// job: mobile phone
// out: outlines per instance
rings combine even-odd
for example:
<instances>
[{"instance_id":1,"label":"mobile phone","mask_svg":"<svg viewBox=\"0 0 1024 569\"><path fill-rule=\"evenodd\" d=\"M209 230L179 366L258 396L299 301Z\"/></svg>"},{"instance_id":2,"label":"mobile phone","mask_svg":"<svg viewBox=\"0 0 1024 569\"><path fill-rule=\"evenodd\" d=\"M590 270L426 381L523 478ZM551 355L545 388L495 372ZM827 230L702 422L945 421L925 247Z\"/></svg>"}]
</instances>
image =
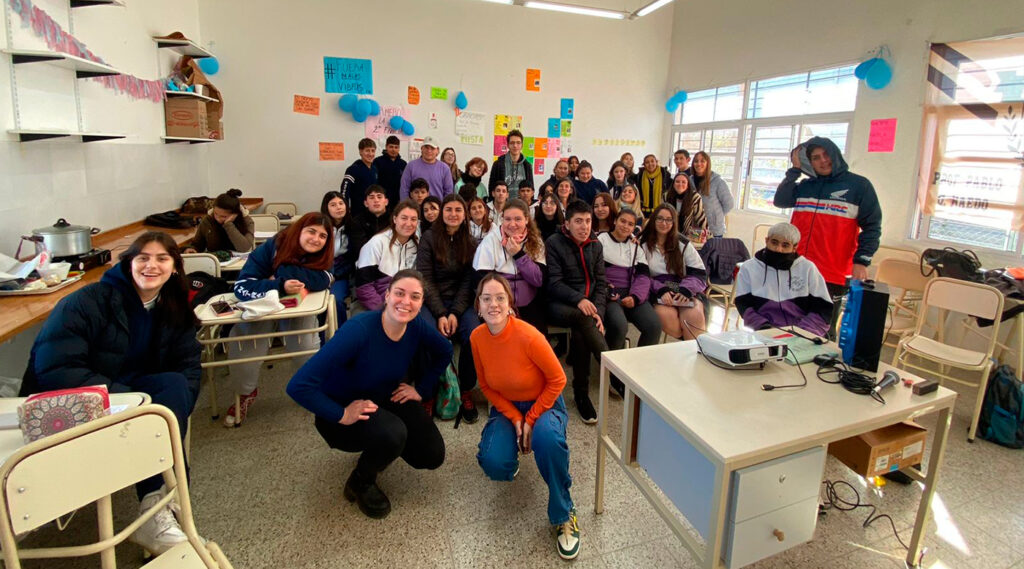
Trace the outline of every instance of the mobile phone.
<instances>
[{"instance_id":1,"label":"mobile phone","mask_svg":"<svg viewBox=\"0 0 1024 569\"><path fill-rule=\"evenodd\" d=\"M225 301L217 301L210 305L211 308L215 314L219 316L228 315L232 314L234 310L232 306Z\"/></svg>"}]
</instances>

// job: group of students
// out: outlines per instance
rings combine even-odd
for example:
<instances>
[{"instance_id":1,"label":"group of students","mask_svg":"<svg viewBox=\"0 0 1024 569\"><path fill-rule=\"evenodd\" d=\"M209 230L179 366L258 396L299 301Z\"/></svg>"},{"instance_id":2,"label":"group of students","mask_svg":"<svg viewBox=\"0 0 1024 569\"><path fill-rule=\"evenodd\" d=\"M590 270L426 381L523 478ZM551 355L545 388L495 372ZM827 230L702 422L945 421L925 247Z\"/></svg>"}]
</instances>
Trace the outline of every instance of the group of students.
<instances>
[{"instance_id":1,"label":"group of students","mask_svg":"<svg viewBox=\"0 0 1024 569\"><path fill-rule=\"evenodd\" d=\"M559 555L570 560L579 553L580 533L570 492L567 410L562 394L568 380L546 336L549 325L571 328L568 360L577 412L585 423L597 422L589 394L590 358L624 346L628 322L640 329L639 346L657 343L662 332L680 339L694 338L704 327L705 268L693 244L680 229L683 216L668 192L655 204L642 200L639 210L617 204L611 192L598 192L588 201L577 197L575 181L560 180L531 207L531 185L525 177L510 196L508 180L494 180L487 209L488 229L473 233L473 210L486 164L469 163L469 176L444 166L452 190L441 197L433 222L423 225L425 205L436 189L427 182L426 195L417 203L422 177L409 181L407 198L389 208L389 191L376 183L365 188L359 210L345 189L324 195L321 211L305 214L251 252L233 287L239 299L330 290L339 304L340 321L353 314L323 348L316 333L287 336L286 351L318 350L299 361L286 392L314 415L314 426L331 448L361 454L343 492L369 517L384 518L392 508L376 477L399 456L416 469L437 469L445 460L445 442L428 411L441 374L453 359L453 340L461 345L458 369L466 422L478 420L469 393L477 384L492 407L478 447L477 461L490 479L512 481L518 472L520 456L532 452L549 490L548 514ZM201 353L179 246L164 232L148 232L138 238L100 280L60 301L33 344L22 393L105 383L112 391L142 391L177 415L183 437L198 394ZM797 254L801 231L785 222L771 228L764 248L740 268L736 304L751 327L794 325L821 334L831 311L828 292L815 264ZM249 247L251 225L234 192L218 197L191 247ZM159 554L185 538L169 508L139 527L132 540ZM231 366L242 408L228 410L225 426L237 426L257 396L258 362ZM230 336L257 334L272 327L309 328L311 323L286 320L240 322L231 329ZM270 348L266 342L228 343L230 357L258 360ZM143 511L164 496L157 476L136 486ZM637 194L648 197L666 179L645 164ZM500 168L515 178L529 171L516 157L508 157ZM823 177L798 183L793 193L825 183L830 179ZM575 180L589 185L587 162L579 162ZM691 179L684 171L673 184L689 189ZM551 215L557 220L545 237L542 228ZM408 169L397 177L401 196ZM704 180L713 181L709 163L703 171ZM624 177L613 167L613 179Z\"/></svg>"}]
</instances>

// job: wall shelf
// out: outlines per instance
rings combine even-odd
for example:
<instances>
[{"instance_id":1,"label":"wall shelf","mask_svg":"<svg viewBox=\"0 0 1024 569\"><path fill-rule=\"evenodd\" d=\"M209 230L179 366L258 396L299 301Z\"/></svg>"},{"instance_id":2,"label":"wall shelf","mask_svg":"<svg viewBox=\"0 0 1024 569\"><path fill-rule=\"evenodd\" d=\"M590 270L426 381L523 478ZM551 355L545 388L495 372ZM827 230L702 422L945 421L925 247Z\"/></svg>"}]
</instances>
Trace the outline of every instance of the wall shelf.
<instances>
[{"instance_id":1,"label":"wall shelf","mask_svg":"<svg viewBox=\"0 0 1024 569\"><path fill-rule=\"evenodd\" d=\"M198 138L182 137L174 137L164 136L162 138L166 144L179 143L186 142L190 144L194 144L216 142L217 139Z\"/></svg>"},{"instance_id":2,"label":"wall shelf","mask_svg":"<svg viewBox=\"0 0 1024 569\"><path fill-rule=\"evenodd\" d=\"M126 135L121 134L99 133L76 132L56 130L31 130L22 129L18 130L9 130L9 134L16 134L21 142L26 142L56 138L69 137L81 137L82 142L91 142L126 138Z\"/></svg>"},{"instance_id":3,"label":"wall shelf","mask_svg":"<svg viewBox=\"0 0 1024 569\"><path fill-rule=\"evenodd\" d=\"M107 65L91 61L65 53L48 51L7 49L2 52L10 55L14 64L41 63L48 63L53 65L75 70L77 78L82 78L121 75L121 72Z\"/></svg>"},{"instance_id":4,"label":"wall shelf","mask_svg":"<svg viewBox=\"0 0 1024 569\"><path fill-rule=\"evenodd\" d=\"M217 99L203 95L198 94L193 92L173 91L165 91L166 98L193 98L203 100L209 102L219 102Z\"/></svg>"},{"instance_id":5,"label":"wall shelf","mask_svg":"<svg viewBox=\"0 0 1024 569\"><path fill-rule=\"evenodd\" d=\"M163 48L170 49L179 53L185 55L195 58L201 58L214 57L214 55L191 40L183 39L170 39L153 37L153 39L157 44L158 48Z\"/></svg>"}]
</instances>

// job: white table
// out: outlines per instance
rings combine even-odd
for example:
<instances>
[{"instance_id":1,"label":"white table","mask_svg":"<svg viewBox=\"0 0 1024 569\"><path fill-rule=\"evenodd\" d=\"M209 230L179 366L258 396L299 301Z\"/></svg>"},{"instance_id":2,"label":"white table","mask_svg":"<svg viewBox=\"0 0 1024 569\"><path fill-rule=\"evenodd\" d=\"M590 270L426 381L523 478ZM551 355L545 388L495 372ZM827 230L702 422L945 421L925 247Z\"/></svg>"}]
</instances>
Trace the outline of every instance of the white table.
<instances>
[{"instance_id":1,"label":"white table","mask_svg":"<svg viewBox=\"0 0 1024 569\"><path fill-rule=\"evenodd\" d=\"M945 388L920 397L901 385L884 390L885 406L866 396L851 394L840 386L821 382L813 375L814 365L803 365L809 383L802 389L763 391L761 385L799 383L801 379L796 367L783 363L772 363L759 372L726 370L712 366L698 353L696 341L687 341L602 353L595 506L596 514L603 511L606 456L609 451L702 567L709 569L725 566L721 559L732 473L739 469L820 446L932 412L940 413L925 475L913 468L903 472L925 484L906 561L913 566L919 565L922 539L947 438L956 393ZM642 473L637 457L641 403L655 414L710 464L706 480L689 480L688 484L706 483L705 497L710 496L707 527L694 526L704 537L706 546L691 534ZM613 373L626 385L620 445L609 436L607 419L609 373ZM879 374L892 367L881 364ZM918 378L900 370L900 376Z\"/></svg>"}]
</instances>

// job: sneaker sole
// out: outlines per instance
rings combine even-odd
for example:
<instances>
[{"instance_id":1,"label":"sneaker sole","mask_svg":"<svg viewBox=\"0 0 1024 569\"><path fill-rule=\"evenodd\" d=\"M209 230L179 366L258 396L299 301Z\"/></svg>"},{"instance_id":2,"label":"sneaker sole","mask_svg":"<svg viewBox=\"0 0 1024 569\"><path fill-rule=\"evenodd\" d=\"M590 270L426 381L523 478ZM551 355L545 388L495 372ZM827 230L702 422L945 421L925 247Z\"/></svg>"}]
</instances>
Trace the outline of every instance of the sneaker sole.
<instances>
[{"instance_id":1,"label":"sneaker sole","mask_svg":"<svg viewBox=\"0 0 1024 569\"><path fill-rule=\"evenodd\" d=\"M596 424L598 423L598 419L596 417L591 419L581 417L581 421L585 424L591 425Z\"/></svg>"},{"instance_id":2,"label":"sneaker sole","mask_svg":"<svg viewBox=\"0 0 1024 569\"><path fill-rule=\"evenodd\" d=\"M577 559L580 549L578 544L576 548L572 553L565 553L560 547L556 546L557 551L559 556L564 560L572 560Z\"/></svg>"}]
</instances>

